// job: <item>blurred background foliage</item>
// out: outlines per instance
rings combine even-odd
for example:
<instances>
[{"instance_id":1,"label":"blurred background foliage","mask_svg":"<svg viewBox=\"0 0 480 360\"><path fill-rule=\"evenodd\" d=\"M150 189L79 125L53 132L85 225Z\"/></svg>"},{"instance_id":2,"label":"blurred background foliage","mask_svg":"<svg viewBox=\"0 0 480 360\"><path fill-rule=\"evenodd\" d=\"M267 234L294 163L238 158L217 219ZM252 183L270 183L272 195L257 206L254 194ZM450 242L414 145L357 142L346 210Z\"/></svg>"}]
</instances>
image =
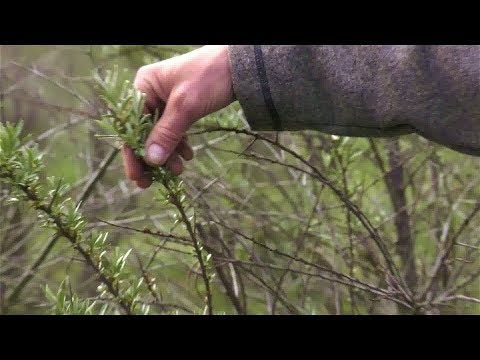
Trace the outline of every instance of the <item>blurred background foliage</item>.
<instances>
[{"instance_id":1,"label":"blurred background foliage","mask_svg":"<svg viewBox=\"0 0 480 360\"><path fill-rule=\"evenodd\" d=\"M450 314L478 314L480 309L479 258L479 159L454 152L415 135L384 139L338 137L312 131L252 134L201 130L217 126L244 128L248 125L237 102L196 123L188 135L196 153L182 176L194 214L195 231L209 252L213 310L215 314L393 314L401 313ZM126 265L132 273L155 282L158 298L145 294L144 302L150 304L149 314L205 314L205 288L190 244L176 243L150 233L155 232L186 234L171 207L156 199L160 185L142 191L125 180L120 156L104 166L114 143L97 138L94 134L101 133L94 120L99 119L104 109L94 85L92 74L96 68L101 73L115 65L130 70L132 80L138 67L193 50L195 46L0 46L0 121L24 121L24 134L31 134L43 153L48 175L58 177L71 184L68 196L78 199L102 166L106 169L83 204L82 212L88 221L87 228L109 232L109 242L123 251L133 249ZM73 291L84 299L97 300L99 282L93 271L80 259L68 241L59 240L45 258L39 259L51 239L52 231L41 227L34 211L22 203L7 204L10 189L0 184L0 314L50 314L52 304L46 286L55 293L62 283L67 297ZM346 200L351 201L371 223L399 271L403 288L399 290L388 269L388 261ZM332 183L343 195L343 200L322 180ZM323 176L313 176L311 166ZM110 313L122 313L112 306Z\"/></svg>"}]
</instances>

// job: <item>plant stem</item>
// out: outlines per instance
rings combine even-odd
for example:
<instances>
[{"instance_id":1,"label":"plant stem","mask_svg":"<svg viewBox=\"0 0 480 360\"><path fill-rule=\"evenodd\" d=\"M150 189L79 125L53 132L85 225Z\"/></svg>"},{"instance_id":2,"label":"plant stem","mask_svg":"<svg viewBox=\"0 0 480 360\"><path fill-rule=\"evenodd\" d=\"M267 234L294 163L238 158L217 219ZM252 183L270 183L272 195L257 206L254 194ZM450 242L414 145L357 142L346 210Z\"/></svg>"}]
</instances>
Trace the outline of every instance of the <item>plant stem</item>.
<instances>
[{"instance_id":1,"label":"plant stem","mask_svg":"<svg viewBox=\"0 0 480 360\"><path fill-rule=\"evenodd\" d=\"M169 193L171 203L176 207L182 218L182 222L184 223L191 238L194 246L195 251L201 270L203 281L205 285L206 293L206 300L207 310L209 315L213 315L212 297L211 293L210 284L205 264L204 263L202 253L197 239L194 231L189 220L186 215L183 206L178 198L176 194L173 193L166 180L162 179L163 184Z\"/></svg>"},{"instance_id":2,"label":"plant stem","mask_svg":"<svg viewBox=\"0 0 480 360\"><path fill-rule=\"evenodd\" d=\"M33 278L37 269L46 259L54 247L60 236L57 232L50 240L35 262L25 274L7 299L7 304L13 303L18 297L26 286ZM110 164L113 162L119 151L119 150L114 147L101 163L99 168L85 187L77 203L78 207L81 208L92 192L97 182L102 178Z\"/></svg>"}]
</instances>

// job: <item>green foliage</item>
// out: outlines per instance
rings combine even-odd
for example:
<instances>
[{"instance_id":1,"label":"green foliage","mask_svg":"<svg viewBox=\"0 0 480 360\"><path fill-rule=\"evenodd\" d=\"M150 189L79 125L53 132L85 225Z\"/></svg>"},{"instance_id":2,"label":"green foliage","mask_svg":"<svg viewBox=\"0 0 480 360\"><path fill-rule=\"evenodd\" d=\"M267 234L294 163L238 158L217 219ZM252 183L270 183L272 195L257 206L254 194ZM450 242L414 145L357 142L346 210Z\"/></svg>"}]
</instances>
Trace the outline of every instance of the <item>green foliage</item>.
<instances>
[{"instance_id":1,"label":"green foliage","mask_svg":"<svg viewBox=\"0 0 480 360\"><path fill-rule=\"evenodd\" d=\"M155 122L158 117L158 112L154 115L145 112L145 95L134 89L129 78L129 74L127 70L119 71L117 66L112 70L107 70L105 80L97 73L94 75L101 92L100 97L105 103L108 109L107 113L103 115L101 121L97 121L98 125L108 133L106 136L118 137L124 143L128 145L135 150L136 155L140 157L144 156L144 150L143 145Z\"/></svg>"},{"instance_id":2,"label":"green foliage","mask_svg":"<svg viewBox=\"0 0 480 360\"><path fill-rule=\"evenodd\" d=\"M45 296L54 305L51 310L51 313L57 315L96 315L95 308L97 304L96 300L84 299L85 300L79 299L78 295L74 293L67 294L71 288L68 279L62 281L56 293L52 292L52 291L47 284L45 288Z\"/></svg>"},{"instance_id":3,"label":"green foliage","mask_svg":"<svg viewBox=\"0 0 480 360\"><path fill-rule=\"evenodd\" d=\"M108 111L98 123L104 129L111 132L125 144L131 147L136 155L140 157L145 155L144 143L159 116L158 110L153 114L145 114L145 95L136 90L125 76L127 71L120 72L116 66L113 71L108 71L104 81L99 75L94 76L101 90L99 97L105 101ZM185 209L186 201L186 194L181 180L162 167L149 167L149 171L154 181L163 185L165 190L158 189L161 197L156 199L167 205L172 204L176 209L174 226L178 223L184 223L194 245L194 256L198 259L205 285L207 307L209 314L213 313L211 301L210 284L211 278L208 274L208 269L205 263L204 256L208 257L203 250L195 236L195 225L191 223L193 216L188 216ZM115 264L115 270L123 267L120 257ZM135 299L136 294L133 294L131 299Z\"/></svg>"},{"instance_id":4,"label":"green foliage","mask_svg":"<svg viewBox=\"0 0 480 360\"><path fill-rule=\"evenodd\" d=\"M99 298L104 299L112 298L128 313L135 311L138 294L142 291L141 282L131 279L130 274L124 271L126 260L132 249L122 254L117 247L112 250L106 240L108 233L84 232L86 220L79 211L79 205L75 205L71 199L64 196L68 186L53 177L48 177L46 185L41 182L41 171L44 167L41 155L38 150L38 146L23 146L21 137L22 123L17 124L0 124L0 180L10 186L11 192L10 203L22 200L29 203L37 211L40 224L70 241L75 249L79 252L103 281ZM46 292L50 299L56 298L56 313L84 314L91 313L94 306L94 302L80 300L76 294L72 294L70 300L66 301L64 287L60 286L56 296L52 297L52 293L47 287Z\"/></svg>"},{"instance_id":5,"label":"green foliage","mask_svg":"<svg viewBox=\"0 0 480 360\"><path fill-rule=\"evenodd\" d=\"M118 139L124 144L130 146L138 157L143 157L145 154L144 144L146 139L156 122L159 116L158 110L153 114L145 113L145 95L133 87L127 70L120 71L116 65L113 70L107 70L105 80L96 72L94 76L100 90L99 96L104 102L107 107L107 111L97 123L107 134L103 137L113 137ZM167 184L173 193L181 197L182 193L181 184L179 179L174 177L168 170L162 167L149 168L153 180L162 183Z\"/></svg>"},{"instance_id":6,"label":"green foliage","mask_svg":"<svg viewBox=\"0 0 480 360\"><path fill-rule=\"evenodd\" d=\"M334 136L313 131L270 133L250 133L238 102L196 123L187 136L195 152L195 161L186 162L183 177L173 177L163 168L149 170L155 177L154 186L143 192L125 180L120 160L114 156L120 144L128 144L142 157L144 140L160 114L144 114L144 96L133 89L132 82L138 67L192 50L191 46L74 46L2 47L2 107L0 111L0 313L111 314L356 314L437 313L448 314L479 313L479 228L480 159L459 154L412 135L391 139L365 139ZM387 270L385 257L345 200L349 200L369 220L402 279ZM409 264L398 243L407 233L410 237ZM401 285L411 268L417 276L416 284ZM23 126L8 121L23 118ZM338 192L325 185L327 180Z\"/></svg>"},{"instance_id":7,"label":"green foliage","mask_svg":"<svg viewBox=\"0 0 480 360\"><path fill-rule=\"evenodd\" d=\"M24 123L20 122L15 125L10 123L4 124L0 123L0 177L7 183L15 185L16 188L26 187L30 187L38 191L38 183L40 171L43 169L43 164L41 161L42 156L38 151L37 147L26 148L21 146L21 141L19 136L22 130L23 124ZM17 191L16 194L24 199L26 195L20 191ZM16 201L17 198L11 198L10 201Z\"/></svg>"}]
</instances>

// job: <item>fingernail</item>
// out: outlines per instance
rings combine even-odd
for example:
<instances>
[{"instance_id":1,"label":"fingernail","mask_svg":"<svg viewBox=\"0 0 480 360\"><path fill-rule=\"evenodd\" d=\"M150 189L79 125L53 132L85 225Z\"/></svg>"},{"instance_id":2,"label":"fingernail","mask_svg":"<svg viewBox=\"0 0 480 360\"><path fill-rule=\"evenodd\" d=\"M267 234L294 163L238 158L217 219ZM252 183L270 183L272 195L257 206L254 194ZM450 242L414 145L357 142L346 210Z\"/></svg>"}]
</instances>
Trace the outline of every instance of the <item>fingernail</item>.
<instances>
[{"instance_id":1,"label":"fingernail","mask_svg":"<svg viewBox=\"0 0 480 360\"><path fill-rule=\"evenodd\" d=\"M159 145L155 143L154 143L149 146L147 153L147 159L150 163L158 165L162 165L166 160L167 154L164 148L163 148Z\"/></svg>"}]
</instances>

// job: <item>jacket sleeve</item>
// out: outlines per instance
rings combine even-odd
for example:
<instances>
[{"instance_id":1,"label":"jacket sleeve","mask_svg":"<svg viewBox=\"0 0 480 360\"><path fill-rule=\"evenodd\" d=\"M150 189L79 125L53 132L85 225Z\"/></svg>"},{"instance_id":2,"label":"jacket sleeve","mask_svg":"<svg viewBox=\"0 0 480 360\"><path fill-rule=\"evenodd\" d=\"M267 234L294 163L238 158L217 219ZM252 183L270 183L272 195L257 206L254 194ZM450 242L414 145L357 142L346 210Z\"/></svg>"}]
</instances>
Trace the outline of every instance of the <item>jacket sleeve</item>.
<instances>
[{"instance_id":1,"label":"jacket sleeve","mask_svg":"<svg viewBox=\"0 0 480 360\"><path fill-rule=\"evenodd\" d=\"M480 46L386 46L370 45L366 46L254 45L233 45L228 47L234 90L252 130L300 130L311 129L338 135L375 137L382 136L392 136L415 132L429 139L459 151L480 156Z\"/></svg>"}]
</instances>

